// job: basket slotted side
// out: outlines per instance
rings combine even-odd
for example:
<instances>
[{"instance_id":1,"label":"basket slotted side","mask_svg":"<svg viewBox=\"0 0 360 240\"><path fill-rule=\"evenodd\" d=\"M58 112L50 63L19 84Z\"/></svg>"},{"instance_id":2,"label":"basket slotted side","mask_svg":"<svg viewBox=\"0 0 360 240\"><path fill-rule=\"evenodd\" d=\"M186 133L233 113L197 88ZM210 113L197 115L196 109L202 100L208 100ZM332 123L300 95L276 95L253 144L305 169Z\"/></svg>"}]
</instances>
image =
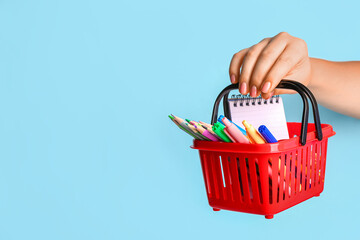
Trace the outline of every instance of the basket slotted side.
<instances>
[{"instance_id":1,"label":"basket slotted side","mask_svg":"<svg viewBox=\"0 0 360 240\"><path fill-rule=\"evenodd\" d=\"M245 153L204 149L206 150L199 149L200 158L209 205L216 209L221 209L265 215L270 217L275 214L321 193L324 187L326 159L328 135L320 141L318 140L309 141L306 145L274 153L270 152L266 153L249 152Z\"/></svg>"}]
</instances>

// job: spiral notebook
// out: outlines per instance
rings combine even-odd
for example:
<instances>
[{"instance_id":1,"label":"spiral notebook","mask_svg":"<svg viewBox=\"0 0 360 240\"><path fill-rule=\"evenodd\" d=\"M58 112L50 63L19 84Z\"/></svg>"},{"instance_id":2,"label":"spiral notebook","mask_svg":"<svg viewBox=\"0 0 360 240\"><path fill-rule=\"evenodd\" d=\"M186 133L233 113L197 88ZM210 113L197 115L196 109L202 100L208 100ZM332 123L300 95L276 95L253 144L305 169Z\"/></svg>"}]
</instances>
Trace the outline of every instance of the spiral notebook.
<instances>
[{"instance_id":1,"label":"spiral notebook","mask_svg":"<svg viewBox=\"0 0 360 240\"><path fill-rule=\"evenodd\" d=\"M243 120L245 120L251 124L257 129L261 125L265 125L272 133L277 140L284 139L289 139L285 113L282 98L279 96L274 96L267 100L260 98L262 97L253 98L248 95L245 96L241 95L232 95L232 97L228 99L229 107L232 121L240 126Z\"/></svg>"}]
</instances>

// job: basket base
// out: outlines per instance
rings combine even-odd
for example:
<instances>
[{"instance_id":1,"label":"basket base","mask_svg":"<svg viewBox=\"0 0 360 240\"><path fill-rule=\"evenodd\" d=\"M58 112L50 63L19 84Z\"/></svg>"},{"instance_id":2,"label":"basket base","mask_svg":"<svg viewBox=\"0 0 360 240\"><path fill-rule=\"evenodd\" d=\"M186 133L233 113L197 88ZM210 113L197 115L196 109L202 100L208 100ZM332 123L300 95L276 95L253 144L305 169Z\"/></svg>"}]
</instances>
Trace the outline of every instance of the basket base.
<instances>
[{"instance_id":1,"label":"basket base","mask_svg":"<svg viewBox=\"0 0 360 240\"><path fill-rule=\"evenodd\" d=\"M265 215L265 218L268 219L273 219L274 217L275 216L271 214L269 215ZM213 208L213 211L219 211L222 209L217 208Z\"/></svg>"}]
</instances>

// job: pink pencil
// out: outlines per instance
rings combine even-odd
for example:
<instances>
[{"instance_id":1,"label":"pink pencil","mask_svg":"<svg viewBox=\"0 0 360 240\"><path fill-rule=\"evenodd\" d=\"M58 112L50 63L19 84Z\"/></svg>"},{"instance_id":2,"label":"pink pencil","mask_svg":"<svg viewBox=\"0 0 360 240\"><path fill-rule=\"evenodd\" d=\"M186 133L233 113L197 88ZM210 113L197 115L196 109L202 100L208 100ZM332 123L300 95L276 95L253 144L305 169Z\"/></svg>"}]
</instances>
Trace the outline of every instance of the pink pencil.
<instances>
[{"instance_id":1,"label":"pink pencil","mask_svg":"<svg viewBox=\"0 0 360 240\"><path fill-rule=\"evenodd\" d=\"M215 135L216 134L212 132L212 130L204 128L201 124L194 121L190 121L190 125L191 124L196 127L197 130L202 134L210 139L214 141L221 141L221 139L220 139ZM216 140L214 140L212 139L216 138ZM211 136L211 138L209 137L207 136Z\"/></svg>"},{"instance_id":2,"label":"pink pencil","mask_svg":"<svg viewBox=\"0 0 360 240\"><path fill-rule=\"evenodd\" d=\"M208 138L213 141L219 141L216 137L212 135L209 131L200 126L197 126L196 124L194 125L193 125L202 135Z\"/></svg>"}]
</instances>

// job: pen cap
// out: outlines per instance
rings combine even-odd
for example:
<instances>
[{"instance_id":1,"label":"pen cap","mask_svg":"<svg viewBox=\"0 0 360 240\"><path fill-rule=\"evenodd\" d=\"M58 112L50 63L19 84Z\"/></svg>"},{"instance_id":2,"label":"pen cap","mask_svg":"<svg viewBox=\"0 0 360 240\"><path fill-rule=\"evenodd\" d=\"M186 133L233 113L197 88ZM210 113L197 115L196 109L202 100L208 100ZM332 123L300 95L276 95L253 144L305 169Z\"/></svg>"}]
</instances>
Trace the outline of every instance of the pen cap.
<instances>
[{"instance_id":1,"label":"pen cap","mask_svg":"<svg viewBox=\"0 0 360 240\"><path fill-rule=\"evenodd\" d=\"M227 142L232 142L230 138L225 134L224 130L225 126L218 122L216 122L215 124L214 122L212 129L217 135L218 136L224 141Z\"/></svg>"},{"instance_id":2,"label":"pen cap","mask_svg":"<svg viewBox=\"0 0 360 240\"><path fill-rule=\"evenodd\" d=\"M260 127L259 125L258 131L266 141L268 143L274 143L278 141L276 139L265 125L261 125Z\"/></svg>"},{"instance_id":3,"label":"pen cap","mask_svg":"<svg viewBox=\"0 0 360 240\"><path fill-rule=\"evenodd\" d=\"M234 124L246 137L246 131L235 123L230 120L231 119L228 119L230 123ZM222 115L221 114L218 118L218 121L222 123L223 124L224 124L223 121L224 116Z\"/></svg>"},{"instance_id":4,"label":"pen cap","mask_svg":"<svg viewBox=\"0 0 360 240\"><path fill-rule=\"evenodd\" d=\"M225 117L223 117L222 120L223 124L227 127L231 126L233 124Z\"/></svg>"},{"instance_id":5,"label":"pen cap","mask_svg":"<svg viewBox=\"0 0 360 240\"><path fill-rule=\"evenodd\" d=\"M323 138L320 119L319 112L316 100L314 96L309 89L302 84L298 82L290 80L283 79L277 86L276 88L285 89L289 89L297 91L302 98L304 107L303 106L302 123L301 128L300 141L301 145L305 145L307 136L307 130L309 111L309 107L308 98L310 99L312 106L315 125L316 132L316 136L320 141ZM213 111L211 120L211 124L215 123L218 115L218 111L220 102L223 98L224 110L224 114L230 121L231 119L229 106L226 103L228 99L228 95L231 90L239 89L239 83L236 84L232 84L223 89L217 97L213 107Z\"/></svg>"},{"instance_id":6,"label":"pen cap","mask_svg":"<svg viewBox=\"0 0 360 240\"><path fill-rule=\"evenodd\" d=\"M245 120L242 122L246 129L249 129L254 128Z\"/></svg>"},{"instance_id":7,"label":"pen cap","mask_svg":"<svg viewBox=\"0 0 360 240\"><path fill-rule=\"evenodd\" d=\"M263 144L267 142L265 140L258 131L250 124L245 120L242 121L244 122L242 122L245 127L247 132L248 132L248 136L252 143Z\"/></svg>"}]
</instances>

